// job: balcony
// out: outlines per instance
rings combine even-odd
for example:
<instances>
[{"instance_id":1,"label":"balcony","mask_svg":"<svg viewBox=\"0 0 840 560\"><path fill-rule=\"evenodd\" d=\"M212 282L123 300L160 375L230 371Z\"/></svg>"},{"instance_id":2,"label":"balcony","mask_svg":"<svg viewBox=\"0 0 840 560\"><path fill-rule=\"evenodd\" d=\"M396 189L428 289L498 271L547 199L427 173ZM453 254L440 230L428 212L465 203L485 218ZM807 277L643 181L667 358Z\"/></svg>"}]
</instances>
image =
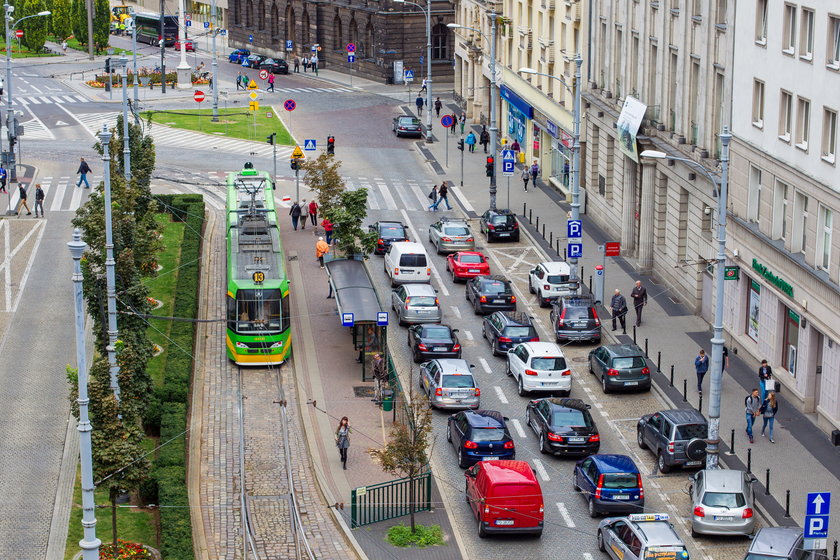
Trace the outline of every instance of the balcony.
<instances>
[{"instance_id":1,"label":"balcony","mask_svg":"<svg viewBox=\"0 0 840 560\"><path fill-rule=\"evenodd\" d=\"M555 8L555 0L541 0L541 8L545 10L554 10Z\"/></svg>"}]
</instances>

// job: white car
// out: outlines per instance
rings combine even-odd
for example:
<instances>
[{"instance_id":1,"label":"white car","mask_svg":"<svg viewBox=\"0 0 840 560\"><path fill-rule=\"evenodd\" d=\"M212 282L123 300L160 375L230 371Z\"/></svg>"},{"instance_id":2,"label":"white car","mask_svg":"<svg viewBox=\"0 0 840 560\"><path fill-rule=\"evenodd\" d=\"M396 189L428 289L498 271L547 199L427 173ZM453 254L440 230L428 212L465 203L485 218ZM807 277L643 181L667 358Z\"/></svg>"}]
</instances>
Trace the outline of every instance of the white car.
<instances>
[{"instance_id":1,"label":"white car","mask_svg":"<svg viewBox=\"0 0 840 560\"><path fill-rule=\"evenodd\" d=\"M567 262L542 262L529 272L529 292L538 296L540 307L547 307L552 301L561 296L578 294L579 288L579 282L570 282L571 269Z\"/></svg>"},{"instance_id":2,"label":"white car","mask_svg":"<svg viewBox=\"0 0 840 560\"><path fill-rule=\"evenodd\" d=\"M561 349L557 344L549 342L527 342L519 344L508 351L507 356L507 374L513 377L517 383L519 395L524 396L529 393L534 392L561 393L565 397L570 396L572 377L570 367Z\"/></svg>"}]
</instances>

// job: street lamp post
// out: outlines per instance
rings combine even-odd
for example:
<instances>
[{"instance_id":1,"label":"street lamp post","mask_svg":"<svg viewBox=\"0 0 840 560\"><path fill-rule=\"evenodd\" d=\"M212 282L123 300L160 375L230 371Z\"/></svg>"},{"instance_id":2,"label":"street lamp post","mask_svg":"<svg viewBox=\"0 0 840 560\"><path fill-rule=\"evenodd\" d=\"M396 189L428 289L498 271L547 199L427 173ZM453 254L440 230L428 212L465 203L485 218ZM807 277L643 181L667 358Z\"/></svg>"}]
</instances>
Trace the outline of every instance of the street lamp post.
<instances>
[{"instance_id":1,"label":"street lamp post","mask_svg":"<svg viewBox=\"0 0 840 560\"><path fill-rule=\"evenodd\" d=\"M720 416L723 364L723 348L724 344L723 331L724 292L726 248L727 201L729 162L729 147L731 136L728 127L724 127L720 137L722 145L721 158L721 171L720 190L717 189L718 182L715 177L699 164L690 159L671 156L663 152L652 150L646 150L641 153L641 157L675 160L687 163L705 175L713 184L718 197L718 252L715 265L715 310L713 328L713 336L710 341L712 348L709 411L709 433L707 449L707 468L714 469L719 468Z\"/></svg>"},{"instance_id":2,"label":"street lamp post","mask_svg":"<svg viewBox=\"0 0 840 560\"><path fill-rule=\"evenodd\" d=\"M212 64L211 62L213 88L212 89L212 115L211 122L219 122L219 111L218 94L219 84L217 80L217 69L218 65L217 61L216 38L218 32L216 19L217 13L216 0L212 0L211 7L211 22Z\"/></svg>"},{"instance_id":3,"label":"street lamp post","mask_svg":"<svg viewBox=\"0 0 840 560\"><path fill-rule=\"evenodd\" d=\"M124 176L127 182L131 180L131 163L130 140L128 116L127 70L128 58L124 55L120 58L122 85L123 101L123 166Z\"/></svg>"},{"instance_id":4,"label":"street lamp post","mask_svg":"<svg viewBox=\"0 0 840 560\"><path fill-rule=\"evenodd\" d=\"M134 104L133 111L136 125L140 125L139 116L140 107L139 104L139 87L138 83L139 81L137 63L137 51L136 32L137 28L136 21L136 16L134 12L132 12L132 40L133 62L133 92Z\"/></svg>"},{"instance_id":5,"label":"street lamp post","mask_svg":"<svg viewBox=\"0 0 840 560\"><path fill-rule=\"evenodd\" d=\"M191 78L191 68L186 59L186 36L185 13L185 0L180 0L179 5L179 16L178 21L180 44L180 61L177 67L177 89L188 89L192 87Z\"/></svg>"},{"instance_id":6,"label":"street lamp post","mask_svg":"<svg viewBox=\"0 0 840 560\"><path fill-rule=\"evenodd\" d=\"M424 13L426 20L427 49L426 56L427 67L426 86L426 103L427 107L426 138L426 142L430 143L434 141L433 136L433 124L431 111L433 106L432 95L432 65L431 61L432 57L431 38L431 0L426 0L426 6ZM416 3L408 0L393 0L397 3L408 4L413 5L423 10L423 7Z\"/></svg>"}]
</instances>

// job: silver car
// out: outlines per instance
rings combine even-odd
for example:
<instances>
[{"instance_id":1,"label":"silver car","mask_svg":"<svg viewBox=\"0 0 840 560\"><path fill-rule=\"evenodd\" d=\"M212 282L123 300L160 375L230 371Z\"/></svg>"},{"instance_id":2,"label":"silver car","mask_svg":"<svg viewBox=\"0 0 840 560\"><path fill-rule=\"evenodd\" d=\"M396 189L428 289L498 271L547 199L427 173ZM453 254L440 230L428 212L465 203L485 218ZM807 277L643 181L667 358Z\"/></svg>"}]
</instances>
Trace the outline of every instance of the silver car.
<instances>
[{"instance_id":1,"label":"silver car","mask_svg":"<svg viewBox=\"0 0 840 560\"><path fill-rule=\"evenodd\" d=\"M475 248L475 240L467 222L465 220L452 218L442 218L441 220L433 224L429 228L429 240L435 247L438 254L462 251L473 251Z\"/></svg>"},{"instance_id":2,"label":"silver car","mask_svg":"<svg viewBox=\"0 0 840 560\"><path fill-rule=\"evenodd\" d=\"M693 509L692 522L692 537L701 534L713 535L754 534L756 521L753 504L754 500L752 484L757 480L754 476L743 471L717 469L713 470L700 470L693 476L690 491Z\"/></svg>"},{"instance_id":3,"label":"silver car","mask_svg":"<svg viewBox=\"0 0 840 560\"><path fill-rule=\"evenodd\" d=\"M429 284L408 284L400 286L392 291L392 308L395 312L400 325L422 323L439 323L442 319L442 314L436 290Z\"/></svg>"},{"instance_id":4,"label":"silver car","mask_svg":"<svg viewBox=\"0 0 840 560\"><path fill-rule=\"evenodd\" d=\"M470 370L475 367L462 359L437 359L421 364L420 371L419 383L422 390L426 392L432 407L446 409L477 409L480 405L480 390Z\"/></svg>"},{"instance_id":5,"label":"silver car","mask_svg":"<svg viewBox=\"0 0 840 560\"><path fill-rule=\"evenodd\" d=\"M689 558L688 550L675 531L667 514L654 513L652 514L634 514L624 517L615 517L604 519L599 525L596 538L599 550L607 553L613 560L647 560L656 558L678 560Z\"/></svg>"}]
</instances>

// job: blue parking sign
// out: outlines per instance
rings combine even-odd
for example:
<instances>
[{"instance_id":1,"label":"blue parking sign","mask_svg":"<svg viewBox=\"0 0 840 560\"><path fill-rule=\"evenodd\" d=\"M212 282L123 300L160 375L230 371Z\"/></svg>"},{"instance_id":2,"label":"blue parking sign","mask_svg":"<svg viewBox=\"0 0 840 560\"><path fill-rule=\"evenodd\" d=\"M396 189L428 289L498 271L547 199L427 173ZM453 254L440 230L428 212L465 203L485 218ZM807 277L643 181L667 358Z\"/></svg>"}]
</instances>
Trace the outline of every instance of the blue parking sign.
<instances>
[{"instance_id":1,"label":"blue parking sign","mask_svg":"<svg viewBox=\"0 0 840 560\"><path fill-rule=\"evenodd\" d=\"M503 175L508 176L513 176L515 168L515 162L507 160L502 160L502 169Z\"/></svg>"},{"instance_id":2,"label":"blue parking sign","mask_svg":"<svg viewBox=\"0 0 840 560\"><path fill-rule=\"evenodd\" d=\"M205 29L209 28L210 27L210 23L209 21L205 21L203 25Z\"/></svg>"},{"instance_id":3,"label":"blue parking sign","mask_svg":"<svg viewBox=\"0 0 840 560\"><path fill-rule=\"evenodd\" d=\"M582 238L582 220L568 220L567 225L567 238Z\"/></svg>"},{"instance_id":4,"label":"blue parking sign","mask_svg":"<svg viewBox=\"0 0 840 560\"><path fill-rule=\"evenodd\" d=\"M568 243L567 248L567 258L582 258L582 243Z\"/></svg>"},{"instance_id":5,"label":"blue parking sign","mask_svg":"<svg viewBox=\"0 0 840 560\"><path fill-rule=\"evenodd\" d=\"M286 40L285 45L286 43L286 49L288 50L292 50L293 48L293 41L291 40Z\"/></svg>"}]
</instances>

